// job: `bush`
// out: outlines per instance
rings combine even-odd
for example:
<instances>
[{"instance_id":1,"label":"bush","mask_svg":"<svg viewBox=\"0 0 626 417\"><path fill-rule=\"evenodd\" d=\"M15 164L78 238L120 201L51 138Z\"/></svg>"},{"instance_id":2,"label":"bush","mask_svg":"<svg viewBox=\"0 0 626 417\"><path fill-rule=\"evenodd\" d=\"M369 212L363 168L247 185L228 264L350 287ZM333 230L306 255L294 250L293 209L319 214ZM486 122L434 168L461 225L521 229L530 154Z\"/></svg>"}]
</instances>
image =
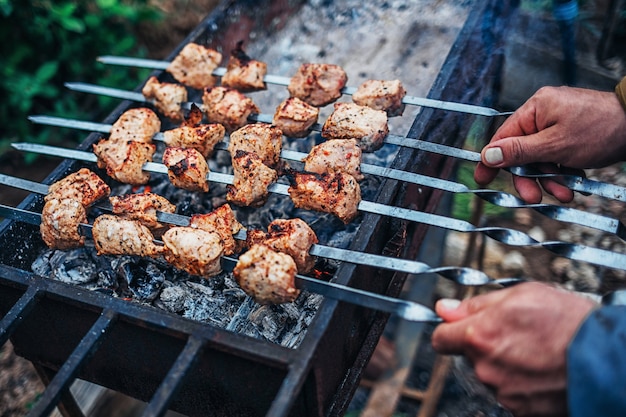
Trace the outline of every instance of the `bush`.
<instances>
[{"instance_id":1,"label":"bush","mask_svg":"<svg viewBox=\"0 0 626 417\"><path fill-rule=\"evenodd\" d=\"M149 0L35 0L27 2L15 0L0 0L0 33L3 40L0 50L0 87L3 99L0 103L0 153L4 152L12 142L19 141L50 142L55 143L79 141L86 133L32 125L27 119L27 115L36 114L54 115L87 120L100 120L118 104L119 100L70 92L62 85L65 81L81 81L112 86L125 89L133 89L148 75L149 70L106 66L96 62L96 57L103 54L145 56L147 51L138 44L133 29L138 23L162 19L157 9L149 5Z\"/></svg>"}]
</instances>

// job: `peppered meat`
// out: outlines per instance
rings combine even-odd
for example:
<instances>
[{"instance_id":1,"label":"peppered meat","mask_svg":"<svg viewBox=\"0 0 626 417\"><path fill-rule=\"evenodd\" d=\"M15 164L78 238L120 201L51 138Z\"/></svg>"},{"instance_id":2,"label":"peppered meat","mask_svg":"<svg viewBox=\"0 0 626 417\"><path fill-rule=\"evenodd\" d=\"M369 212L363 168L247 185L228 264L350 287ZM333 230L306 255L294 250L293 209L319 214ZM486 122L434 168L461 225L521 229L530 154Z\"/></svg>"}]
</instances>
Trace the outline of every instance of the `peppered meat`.
<instances>
[{"instance_id":1,"label":"peppered meat","mask_svg":"<svg viewBox=\"0 0 626 417\"><path fill-rule=\"evenodd\" d=\"M361 200L361 194L359 185L355 178L350 175L341 172L324 174L300 173L298 172L293 175L293 181L288 191L295 206L300 208L330 213L335 215L346 224L352 221L358 215L358 206Z\"/></svg>"},{"instance_id":2,"label":"peppered meat","mask_svg":"<svg viewBox=\"0 0 626 417\"><path fill-rule=\"evenodd\" d=\"M206 158L210 156L213 152L215 145L223 140L225 135L225 129L221 124L215 123L210 124L204 124L196 126L183 126L163 132L164 141L166 145L170 147L193 148L197 150Z\"/></svg>"},{"instance_id":3,"label":"peppered meat","mask_svg":"<svg viewBox=\"0 0 626 417\"><path fill-rule=\"evenodd\" d=\"M299 138L306 137L310 132L311 127L317 122L320 110L316 107L308 104L302 100L296 97L290 97L279 104L274 114L272 123L279 128L280 128L284 135L295 138Z\"/></svg>"},{"instance_id":4,"label":"peppered meat","mask_svg":"<svg viewBox=\"0 0 626 417\"><path fill-rule=\"evenodd\" d=\"M122 218L114 215L105 214L97 217L93 223L92 233L96 250L98 255L131 255L151 257L156 257L162 254L163 247L155 244L153 235L148 228L137 221Z\"/></svg>"},{"instance_id":5,"label":"peppered meat","mask_svg":"<svg viewBox=\"0 0 626 417\"><path fill-rule=\"evenodd\" d=\"M263 205L267 200L269 193L268 187L278 179L277 172L263 163L260 157L254 153L242 151L236 151L232 158L232 165L234 173L233 185L227 185L227 193L226 197L227 201L240 206L245 206L258 207Z\"/></svg>"},{"instance_id":6,"label":"peppered meat","mask_svg":"<svg viewBox=\"0 0 626 417\"><path fill-rule=\"evenodd\" d=\"M242 127L235 131L230 135L230 139L228 147L229 152L233 155L238 151L242 151L256 153L261 159L263 163L269 167L276 169L280 161L280 155L282 148L282 131L275 126L263 123L254 123Z\"/></svg>"},{"instance_id":7,"label":"peppered meat","mask_svg":"<svg viewBox=\"0 0 626 417\"><path fill-rule=\"evenodd\" d=\"M43 241L49 248L63 250L75 248L83 246L85 239L80 233L79 227L80 223L87 223L87 219L86 210L79 200L71 198L53 198L46 201L42 210L42 220L40 226L40 231Z\"/></svg>"},{"instance_id":8,"label":"peppered meat","mask_svg":"<svg viewBox=\"0 0 626 417\"><path fill-rule=\"evenodd\" d=\"M288 254L294 259L299 273L307 273L312 269L315 263L315 257L309 254L312 245L318 243L318 239L315 233L305 221L299 218L291 219L276 219L269 224L267 233L260 231L248 232L246 242L247 246L250 247L255 244L262 244L267 246L276 251Z\"/></svg>"},{"instance_id":9,"label":"peppered meat","mask_svg":"<svg viewBox=\"0 0 626 417\"><path fill-rule=\"evenodd\" d=\"M245 293L251 297L259 304L279 304L292 302L296 300L300 292L295 286L295 277L297 270L295 261L287 254L274 251L267 246L255 244L246 252L241 255L233 271L233 275Z\"/></svg>"},{"instance_id":10,"label":"peppered meat","mask_svg":"<svg viewBox=\"0 0 626 417\"><path fill-rule=\"evenodd\" d=\"M224 75L221 82L222 86L236 89L242 92L247 92L263 90L267 88L264 79L267 72L267 63L252 59L243 51L242 46L243 42L239 41L235 49L232 50L227 67L226 73Z\"/></svg>"},{"instance_id":11,"label":"peppered meat","mask_svg":"<svg viewBox=\"0 0 626 417\"><path fill-rule=\"evenodd\" d=\"M187 90L183 85L174 83L160 82L155 76L151 76L142 89L142 93L147 100L154 100L154 105L158 111L164 116L174 121L182 121L184 117L181 104L187 101Z\"/></svg>"},{"instance_id":12,"label":"peppered meat","mask_svg":"<svg viewBox=\"0 0 626 417\"><path fill-rule=\"evenodd\" d=\"M352 96L353 102L359 105L366 106L378 110L385 111L389 117L397 116L401 116L406 106L402 101L406 94L406 92L399 80L367 80L360 85Z\"/></svg>"},{"instance_id":13,"label":"peppered meat","mask_svg":"<svg viewBox=\"0 0 626 417\"><path fill-rule=\"evenodd\" d=\"M130 140L148 143L152 142L152 137L161 130L161 122L157 114L149 108L132 108L124 112L113 124L110 133L109 140Z\"/></svg>"},{"instance_id":14,"label":"peppered meat","mask_svg":"<svg viewBox=\"0 0 626 417\"><path fill-rule=\"evenodd\" d=\"M147 193L129 194L121 196L111 196L109 200L111 204L113 213L121 217L138 221L150 229L153 233L161 231L169 226L158 221L157 216L157 211L169 213L174 213L177 207L159 194L145 192Z\"/></svg>"},{"instance_id":15,"label":"peppered meat","mask_svg":"<svg viewBox=\"0 0 626 417\"><path fill-rule=\"evenodd\" d=\"M332 139L349 139L353 138L359 140L359 145L364 152L372 152L380 148L383 144L384 138L388 135L389 131L387 120L387 114L383 111L351 103L340 102L334 104L334 111L324 123L321 134L323 138Z\"/></svg>"},{"instance_id":16,"label":"peppered meat","mask_svg":"<svg viewBox=\"0 0 626 417\"><path fill-rule=\"evenodd\" d=\"M362 151L356 139L335 139L324 142L313 147L307 156L303 159L305 171L320 174L330 172L344 172L353 176L357 181L361 181L364 177L361 170Z\"/></svg>"},{"instance_id":17,"label":"peppered meat","mask_svg":"<svg viewBox=\"0 0 626 417\"><path fill-rule=\"evenodd\" d=\"M82 168L77 171L50 185L48 189L48 193L44 198L46 201L54 199L72 199L78 201L82 206L87 207L110 194L110 188L97 174L86 168Z\"/></svg>"},{"instance_id":18,"label":"peppered meat","mask_svg":"<svg viewBox=\"0 0 626 417\"><path fill-rule=\"evenodd\" d=\"M210 232L196 228L188 227L173 227L164 233L162 239L165 246L164 255L167 262L173 266L190 274L205 277L210 277L218 274L222 271L220 258L223 253L223 247L220 235L214 232Z\"/></svg>"},{"instance_id":19,"label":"peppered meat","mask_svg":"<svg viewBox=\"0 0 626 417\"><path fill-rule=\"evenodd\" d=\"M315 107L321 107L337 100L342 94L341 90L345 87L348 78L344 70L337 65L329 64L306 63L301 65L296 73L291 79L287 88L291 97L296 97Z\"/></svg>"},{"instance_id":20,"label":"peppered meat","mask_svg":"<svg viewBox=\"0 0 626 417\"><path fill-rule=\"evenodd\" d=\"M219 234L222 240L225 255L232 255L240 250L240 246L234 238L235 234L245 227L236 219L235 214L229 204L224 204L209 213L203 214L196 214L191 217L189 226L211 232L215 232Z\"/></svg>"},{"instance_id":21,"label":"peppered meat","mask_svg":"<svg viewBox=\"0 0 626 417\"><path fill-rule=\"evenodd\" d=\"M123 183L134 185L141 185L146 183L150 180L150 175L147 171L143 171L143 165L147 162L152 161L152 157L156 150L156 146L152 143L146 143L129 140L102 140L93 145L93 150L98 158L97 164L99 168L106 169L107 174L114 179Z\"/></svg>"},{"instance_id":22,"label":"peppered meat","mask_svg":"<svg viewBox=\"0 0 626 417\"><path fill-rule=\"evenodd\" d=\"M261 112L258 107L251 99L240 92L234 89L219 86L205 89L202 98L205 113L208 119L211 123L219 123L223 125L228 133L232 132L248 123L248 117L252 114L257 114Z\"/></svg>"},{"instance_id":23,"label":"peppered meat","mask_svg":"<svg viewBox=\"0 0 626 417\"><path fill-rule=\"evenodd\" d=\"M217 51L195 43L187 43L181 50L168 66L166 71L182 84L197 89L201 89L214 86L218 79L211 73L218 67L222 60L222 54Z\"/></svg>"},{"instance_id":24,"label":"peppered meat","mask_svg":"<svg viewBox=\"0 0 626 417\"><path fill-rule=\"evenodd\" d=\"M198 150L191 148L169 147L164 151L162 159L163 163L168 169L168 176L172 184L176 187L191 191L195 191L208 192L209 188L208 178L209 168L206 160Z\"/></svg>"}]
</instances>

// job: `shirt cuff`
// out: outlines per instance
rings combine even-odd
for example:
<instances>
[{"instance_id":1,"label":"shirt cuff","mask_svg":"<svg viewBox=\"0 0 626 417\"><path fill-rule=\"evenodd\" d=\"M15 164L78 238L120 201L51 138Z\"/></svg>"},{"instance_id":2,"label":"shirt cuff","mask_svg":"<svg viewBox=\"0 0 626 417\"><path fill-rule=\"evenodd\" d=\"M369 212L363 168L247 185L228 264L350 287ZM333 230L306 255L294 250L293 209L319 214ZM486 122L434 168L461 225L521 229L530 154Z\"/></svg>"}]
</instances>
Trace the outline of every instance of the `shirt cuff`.
<instances>
[{"instance_id":1,"label":"shirt cuff","mask_svg":"<svg viewBox=\"0 0 626 417\"><path fill-rule=\"evenodd\" d=\"M625 112L626 110L626 77L624 77L617 85L615 88L615 92Z\"/></svg>"}]
</instances>

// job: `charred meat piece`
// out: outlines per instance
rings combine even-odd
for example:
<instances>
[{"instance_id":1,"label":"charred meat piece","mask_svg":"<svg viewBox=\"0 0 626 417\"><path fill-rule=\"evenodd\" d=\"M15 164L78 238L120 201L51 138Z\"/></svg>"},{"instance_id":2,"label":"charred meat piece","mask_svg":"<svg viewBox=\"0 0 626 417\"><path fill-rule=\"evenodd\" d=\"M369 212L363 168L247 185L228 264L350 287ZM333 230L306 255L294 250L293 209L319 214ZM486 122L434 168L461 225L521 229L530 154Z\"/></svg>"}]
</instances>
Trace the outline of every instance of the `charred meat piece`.
<instances>
[{"instance_id":1,"label":"charred meat piece","mask_svg":"<svg viewBox=\"0 0 626 417\"><path fill-rule=\"evenodd\" d=\"M169 179L174 186L190 191L197 191L208 192L209 186L208 180L209 168L205 158L196 149L190 148L168 147L165 151L162 158L163 164L167 166Z\"/></svg>"},{"instance_id":2,"label":"charred meat piece","mask_svg":"<svg viewBox=\"0 0 626 417\"><path fill-rule=\"evenodd\" d=\"M229 204L224 204L208 214L196 214L191 217L189 226L211 232L215 232L219 234L222 240L224 248L224 255L231 255L239 250L239 246L234 238L235 234L245 228L242 224L238 222Z\"/></svg>"},{"instance_id":3,"label":"charred meat piece","mask_svg":"<svg viewBox=\"0 0 626 417\"><path fill-rule=\"evenodd\" d=\"M42 210L42 221L40 225L40 232L43 240L49 248L63 250L80 247L84 245L84 237L80 234L79 227L80 223L87 223L86 209L78 200L71 198L53 198L47 200Z\"/></svg>"},{"instance_id":4,"label":"charred meat piece","mask_svg":"<svg viewBox=\"0 0 626 417\"><path fill-rule=\"evenodd\" d=\"M342 94L341 90L345 87L348 78L344 70L339 66L331 64L306 63L301 65L296 73L291 79L287 88L291 96L298 98L313 106L321 107L337 100Z\"/></svg>"},{"instance_id":5,"label":"charred meat piece","mask_svg":"<svg viewBox=\"0 0 626 417\"><path fill-rule=\"evenodd\" d=\"M406 94L406 92L399 80L367 80L361 84L352 96L353 102L359 105L366 106L378 110L385 111L389 117L397 116L401 116L404 110L405 105L402 101Z\"/></svg>"},{"instance_id":6,"label":"charred meat piece","mask_svg":"<svg viewBox=\"0 0 626 417\"><path fill-rule=\"evenodd\" d=\"M97 217L94 221L92 231L94 242L98 255L131 255L153 257L159 256L163 251L163 247L155 244L153 235L148 228L139 222L134 220L124 219L114 215L105 214Z\"/></svg>"},{"instance_id":7,"label":"charred meat piece","mask_svg":"<svg viewBox=\"0 0 626 417\"><path fill-rule=\"evenodd\" d=\"M163 132L164 140L165 144L170 147L192 148L198 150L205 158L209 157L212 153L216 144L222 141L225 135L225 128L220 124L215 123L211 124L204 124L197 126L183 126Z\"/></svg>"},{"instance_id":8,"label":"charred meat piece","mask_svg":"<svg viewBox=\"0 0 626 417\"><path fill-rule=\"evenodd\" d=\"M205 277L210 277L218 274L222 271L220 258L223 253L223 248L220 236L216 233L190 227L171 227L162 237L165 247L164 256L167 262L173 266L190 274Z\"/></svg>"},{"instance_id":9,"label":"charred meat piece","mask_svg":"<svg viewBox=\"0 0 626 417\"><path fill-rule=\"evenodd\" d=\"M231 134L228 149L232 156L238 151L242 151L256 153L261 159L264 164L274 169L278 167L280 160L280 155L282 148L282 131L277 127L262 123L257 123L244 126Z\"/></svg>"},{"instance_id":10,"label":"charred meat piece","mask_svg":"<svg viewBox=\"0 0 626 417\"><path fill-rule=\"evenodd\" d=\"M282 130L284 135L295 138L299 138L306 137L310 132L311 127L317 122L319 115L319 108L313 106L296 97L290 97L283 101L277 108L273 117L273 124Z\"/></svg>"},{"instance_id":11,"label":"charred meat piece","mask_svg":"<svg viewBox=\"0 0 626 417\"><path fill-rule=\"evenodd\" d=\"M364 177L360 168L362 157L362 151L356 139L337 139L327 141L313 147L307 156L303 159L305 171L320 174L330 172L344 172L353 176L357 181L361 181Z\"/></svg>"},{"instance_id":12,"label":"charred meat piece","mask_svg":"<svg viewBox=\"0 0 626 417\"><path fill-rule=\"evenodd\" d=\"M218 79L211 73L218 67L222 60L222 56L219 52L195 43L187 43L181 50L168 66L166 71L182 84L197 89L201 89L214 86Z\"/></svg>"},{"instance_id":13,"label":"charred meat piece","mask_svg":"<svg viewBox=\"0 0 626 417\"><path fill-rule=\"evenodd\" d=\"M87 207L91 205L96 201L108 196L110 193L110 188L97 174L86 168L81 168L76 172L71 174L49 186L48 193L44 198L47 201L53 199L64 199L68 198L78 201L82 206Z\"/></svg>"},{"instance_id":14,"label":"charred meat piece","mask_svg":"<svg viewBox=\"0 0 626 417\"><path fill-rule=\"evenodd\" d=\"M295 277L297 270L295 261L287 254L274 251L267 246L255 244L246 252L240 256L233 272L235 278L245 293L251 297L259 304L279 304L292 302L296 300L300 292L295 286Z\"/></svg>"},{"instance_id":15,"label":"charred meat piece","mask_svg":"<svg viewBox=\"0 0 626 417\"><path fill-rule=\"evenodd\" d=\"M174 121L182 121L184 117L181 104L187 101L187 89L182 85L173 83L161 82L154 76L151 76L142 89L142 93L147 100L154 100L154 104L158 112L170 119Z\"/></svg>"},{"instance_id":16,"label":"charred meat piece","mask_svg":"<svg viewBox=\"0 0 626 417\"><path fill-rule=\"evenodd\" d=\"M147 183L150 178L150 174L142 169L144 164L151 161L153 155L156 150L156 146L152 143L146 143L129 140L102 140L93 145L93 150L98 158L97 164L99 168L106 169L107 174L116 180L125 183L133 185L141 185Z\"/></svg>"},{"instance_id":17,"label":"charred meat piece","mask_svg":"<svg viewBox=\"0 0 626 417\"><path fill-rule=\"evenodd\" d=\"M372 152L380 148L383 144L384 138L388 135L389 131L386 112L379 110L375 110L365 106L360 106L353 103L342 103L334 103L334 111L324 123L321 134L324 138L331 139L359 139L359 145L364 152Z\"/></svg>"},{"instance_id":18,"label":"charred meat piece","mask_svg":"<svg viewBox=\"0 0 626 417\"><path fill-rule=\"evenodd\" d=\"M232 158L232 163L234 174L233 184L227 186L227 193L226 200L240 206L260 207L266 202L269 194L268 187L278 179L277 171L265 165L257 154L243 151L237 151Z\"/></svg>"},{"instance_id":19,"label":"charred meat piece","mask_svg":"<svg viewBox=\"0 0 626 417\"><path fill-rule=\"evenodd\" d=\"M202 98L205 113L209 121L213 123L219 123L223 125L229 133L243 126L248 123L247 119L252 114L258 114L260 111L256 104L249 98L237 90L224 87L205 88Z\"/></svg>"},{"instance_id":20,"label":"charred meat piece","mask_svg":"<svg viewBox=\"0 0 626 417\"><path fill-rule=\"evenodd\" d=\"M246 244L250 247L254 244L262 244L267 246L276 251L288 254L294 259L299 273L307 273L312 269L315 263L315 257L309 254L312 245L318 243L318 239L315 233L306 222L298 218L292 219L276 219L269 224L267 233L248 233Z\"/></svg>"},{"instance_id":21,"label":"charred meat piece","mask_svg":"<svg viewBox=\"0 0 626 417\"><path fill-rule=\"evenodd\" d=\"M190 109L185 118L181 123L180 127L181 126L198 127L201 123L203 118L203 114L201 109L195 103L191 103Z\"/></svg>"},{"instance_id":22,"label":"charred meat piece","mask_svg":"<svg viewBox=\"0 0 626 417\"><path fill-rule=\"evenodd\" d=\"M112 211L120 217L138 221L150 229L154 232L159 232L168 226L161 223L157 220L157 211L171 213L175 212L176 206L160 195L152 193L140 193L138 194L129 194L121 196L111 196L109 200L112 206Z\"/></svg>"},{"instance_id":23,"label":"charred meat piece","mask_svg":"<svg viewBox=\"0 0 626 417\"><path fill-rule=\"evenodd\" d=\"M353 220L358 215L358 206L361 200L361 194L358 182L349 174L339 172L327 174L294 173L292 185L289 187L288 192L293 202L296 207L306 209L330 213L334 214L346 224Z\"/></svg>"},{"instance_id":24,"label":"charred meat piece","mask_svg":"<svg viewBox=\"0 0 626 417\"><path fill-rule=\"evenodd\" d=\"M157 114L149 108L133 108L123 113L112 126L109 140L131 140L148 143L152 142L152 138L156 133L160 131L161 126L161 122Z\"/></svg>"},{"instance_id":25,"label":"charred meat piece","mask_svg":"<svg viewBox=\"0 0 626 417\"><path fill-rule=\"evenodd\" d=\"M266 63L252 59L243 51L242 46L243 42L239 41L236 47L231 52L226 72L222 78L221 84L225 87L233 88L243 92L264 90L267 88L264 79L267 72L267 67Z\"/></svg>"}]
</instances>

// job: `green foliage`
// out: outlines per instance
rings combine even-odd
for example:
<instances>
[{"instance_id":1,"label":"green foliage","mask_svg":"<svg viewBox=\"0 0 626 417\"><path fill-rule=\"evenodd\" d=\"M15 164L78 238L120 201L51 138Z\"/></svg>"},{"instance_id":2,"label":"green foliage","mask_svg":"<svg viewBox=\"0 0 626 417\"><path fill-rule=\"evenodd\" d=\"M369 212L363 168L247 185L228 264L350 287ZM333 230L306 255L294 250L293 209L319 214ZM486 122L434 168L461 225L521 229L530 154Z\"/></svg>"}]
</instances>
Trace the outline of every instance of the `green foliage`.
<instances>
[{"instance_id":1,"label":"green foliage","mask_svg":"<svg viewBox=\"0 0 626 417\"><path fill-rule=\"evenodd\" d=\"M98 121L112 110L119 100L73 93L64 88L63 82L80 81L107 85L125 89L133 89L148 75L149 71L119 67L108 67L96 62L97 56L106 54L143 56L147 53L138 44L134 32L136 25L142 22L155 21L162 18L148 0L35 0L27 2L15 0L0 0L0 33L3 41L0 47L0 89L3 99L0 103L0 153L4 152L11 142L20 141L51 142L75 142L84 137L85 133L34 126L27 120L27 116L33 114L44 114Z\"/></svg>"}]
</instances>

